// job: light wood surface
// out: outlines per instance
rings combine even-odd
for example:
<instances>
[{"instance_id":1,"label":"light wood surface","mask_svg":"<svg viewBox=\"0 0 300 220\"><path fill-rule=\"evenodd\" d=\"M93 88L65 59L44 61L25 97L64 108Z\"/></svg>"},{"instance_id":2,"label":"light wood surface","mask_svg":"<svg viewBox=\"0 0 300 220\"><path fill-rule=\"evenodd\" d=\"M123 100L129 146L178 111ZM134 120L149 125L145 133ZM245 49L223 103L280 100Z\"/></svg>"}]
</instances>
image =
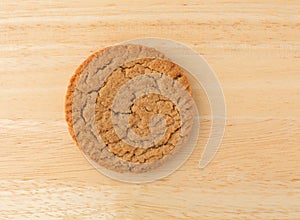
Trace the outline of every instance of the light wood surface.
<instances>
[{"instance_id":1,"label":"light wood surface","mask_svg":"<svg viewBox=\"0 0 300 220\"><path fill-rule=\"evenodd\" d=\"M169 1L156 0L152 1L49 1L17 1L1 0L0 7L0 219L286 219L300 219L300 4L299 0L287 1L268 0L264 1ZM163 37L183 42L202 54L216 73L224 90L227 107L227 126L222 144L214 160L203 170L196 167L208 137L210 121L208 108L204 101L202 112L202 134L198 145L191 157L181 168L167 178L149 184L127 184L111 180L96 171L84 158L71 139L64 118L64 98L68 81L76 68L90 53L109 45L138 37Z\"/></svg>"}]
</instances>

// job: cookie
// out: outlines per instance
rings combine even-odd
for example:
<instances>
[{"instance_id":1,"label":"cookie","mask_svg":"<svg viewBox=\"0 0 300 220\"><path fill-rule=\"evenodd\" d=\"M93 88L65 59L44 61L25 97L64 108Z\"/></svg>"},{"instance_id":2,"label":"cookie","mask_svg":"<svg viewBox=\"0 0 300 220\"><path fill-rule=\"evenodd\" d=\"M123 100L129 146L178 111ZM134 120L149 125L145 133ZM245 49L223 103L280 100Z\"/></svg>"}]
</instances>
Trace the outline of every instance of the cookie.
<instances>
[{"instance_id":1,"label":"cookie","mask_svg":"<svg viewBox=\"0 0 300 220\"><path fill-rule=\"evenodd\" d=\"M97 164L111 170L118 172L128 172L139 173L148 171L162 165L185 144L192 124L193 114L191 99L191 90L187 78L180 67L166 59L163 54L153 49L137 45L123 45L107 48L98 52L87 59L76 71L70 82L66 98L66 119L68 123L70 132L79 147L87 157Z\"/></svg>"}]
</instances>

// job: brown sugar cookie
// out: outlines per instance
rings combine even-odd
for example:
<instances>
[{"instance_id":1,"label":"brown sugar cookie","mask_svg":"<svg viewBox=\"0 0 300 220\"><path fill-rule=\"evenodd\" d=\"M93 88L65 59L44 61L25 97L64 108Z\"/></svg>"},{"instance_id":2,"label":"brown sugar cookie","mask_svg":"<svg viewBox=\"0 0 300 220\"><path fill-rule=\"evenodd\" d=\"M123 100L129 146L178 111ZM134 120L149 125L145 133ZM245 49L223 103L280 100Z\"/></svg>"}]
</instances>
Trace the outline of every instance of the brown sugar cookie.
<instances>
[{"instance_id":1,"label":"brown sugar cookie","mask_svg":"<svg viewBox=\"0 0 300 220\"><path fill-rule=\"evenodd\" d=\"M139 173L148 171L161 165L183 146L187 139L192 123L193 115L189 83L181 68L175 64L165 59L164 55L154 49L135 45L123 45L109 48L99 52L84 62L71 79L66 98L66 117L71 135L76 141L78 146L88 158L98 165L117 172L128 172ZM162 117L155 118L158 114Z\"/></svg>"}]
</instances>

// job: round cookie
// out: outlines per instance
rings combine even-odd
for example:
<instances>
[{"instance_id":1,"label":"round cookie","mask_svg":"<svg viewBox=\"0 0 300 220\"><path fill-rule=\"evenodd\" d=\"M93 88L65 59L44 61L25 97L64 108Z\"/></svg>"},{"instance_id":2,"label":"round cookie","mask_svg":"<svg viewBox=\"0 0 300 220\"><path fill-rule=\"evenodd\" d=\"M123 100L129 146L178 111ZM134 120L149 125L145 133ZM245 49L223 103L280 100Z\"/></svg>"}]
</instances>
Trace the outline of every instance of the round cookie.
<instances>
[{"instance_id":1,"label":"round cookie","mask_svg":"<svg viewBox=\"0 0 300 220\"><path fill-rule=\"evenodd\" d=\"M115 132L113 121L111 116L114 98L124 85L142 75L147 76L151 76L155 85L159 84L159 80L164 75L178 82L186 90L190 92L189 84L180 67L170 61L146 57L165 58L162 54L152 48L148 48L137 45L118 45L120 46L110 47L98 52L87 59L77 70L70 82L66 98L66 117L71 135L76 141L79 147L87 157L97 164L111 170L118 172L133 172L138 173L150 170L162 164L174 153L179 150L187 138L187 135L191 126L193 113L191 109L190 96L183 95L176 99L176 95L172 98L172 93L165 96L159 92L158 93L152 92L145 94L136 99L134 103L126 114L129 118L129 124L135 134L143 137L151 133L148 126L149 122L153 116L158 114L165 115L166 129L164 134L160 140L153 145L149 144L145 146L133 145L129 144ZM181 104L185 109L180 114L177 108ZM135 87L148 85L141 80ZM183 127L186 127L182 134ZM123 55L121 59L119 58L121 54ZM118 114L122 115L122 111Z\"/></svg>"}]
</instances>

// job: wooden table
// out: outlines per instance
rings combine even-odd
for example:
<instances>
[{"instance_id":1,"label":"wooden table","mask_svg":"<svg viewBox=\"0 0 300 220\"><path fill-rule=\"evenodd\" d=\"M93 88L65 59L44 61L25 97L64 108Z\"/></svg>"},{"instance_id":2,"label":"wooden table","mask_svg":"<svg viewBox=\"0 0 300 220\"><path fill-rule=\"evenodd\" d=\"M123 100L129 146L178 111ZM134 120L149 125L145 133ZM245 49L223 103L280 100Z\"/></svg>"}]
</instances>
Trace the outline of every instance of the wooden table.
<instances>
[{"instance_id":1,"label":"wooden table","mask_svg":"<svg viewBox=\"0 0 300 220\"><path fill-rule=\"evenodd\" d=\"M0 179L0 219L300 219L300 4L299 0L283 1L274 0L258 1L220 1L165 1L161 0L145 1L63 1L55 0L35 1L1 0L0 5ZM225 135L221 146L214 160L203 170L197 167L209 133L210 118L204 119L201 124L202 134L198 145L189 160L178 170L167 178L149 184L128 184L114 181L97 172L84 158L71 139L64 118L64 98L68 81L76 68L89 54L103 47L133 38L150 36L167 38L183 42L202 54L215 71L223 88L227 106L227 122ZM202 116L209 116L209 109L203 104Z\"/></svg>"}]
</instances>

